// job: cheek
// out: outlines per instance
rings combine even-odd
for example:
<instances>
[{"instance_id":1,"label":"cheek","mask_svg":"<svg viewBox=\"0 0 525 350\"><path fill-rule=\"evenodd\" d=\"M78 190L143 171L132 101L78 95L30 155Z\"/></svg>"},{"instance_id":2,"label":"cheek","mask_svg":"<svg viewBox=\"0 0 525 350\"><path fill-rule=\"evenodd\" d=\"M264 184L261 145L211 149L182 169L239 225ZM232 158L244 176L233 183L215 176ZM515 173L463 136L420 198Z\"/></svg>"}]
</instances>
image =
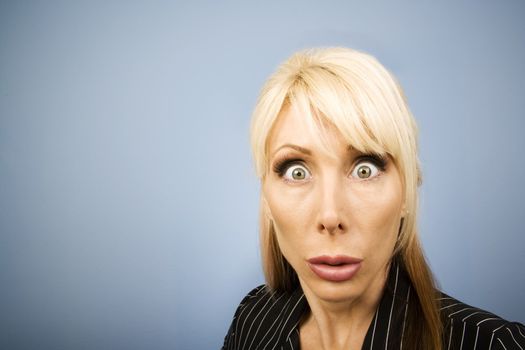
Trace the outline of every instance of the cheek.
<instances>
[{"instance_id":1,"label":"cheek","mask_svg":"<svg viewBox=\"0 0 525 350\"><path fill-rule=\"evenodd\" d=\"M355 194L359 200L353 201L350 210L355 227L358 231L363 233L363 238L371 239L368 243L375 246L379 245L385 246L386 241L396 241L401 218L402 200L402 194L399 186L382 186L364 193Z\"/></svg>"},{"instance_id":2,"label":"cheek","mask_svg":"<svg viewBox=\"0 0 525 350\"><path fill-rule=\"evenodd\" d=\"M299 226L304 222L306 217L310 216L312 210L310 205L308 204L309 200L308 192L301 188L289 188L286 186L282 186L279 184L272 183L263 189L267 205L275 224L282 230L280 231L288 232L288 229L294 230L294 228Z\"/></svg>"},{"instance_id":3,"label":"cheek","mask_svg":"<svg viewBox=\"0 0 525 350\"><path fill-rule=\"evenodd\" d=\"M401 201L396 198L389 198L383 195L384 196L378 196L375 201L365 202L363 200L360 211L364 219L365 217L364 223L376 226L389 225L392 221L396 221L400 217L401 205Z\"/></svg>"},{"instance_id":4,"label":"cheek","mask_svg":"<svg viewBox=\"0 0 525 350\"><path fill-rule=\"evenodd\" d=\"M273 191L270 193L266 193L265 195L268 208L271 214L279 245L282 252L288 260L293 260L293 256L294 252L304 251L306 241L305 237L307 233L311 231L311 221L313 217L311 207L308 203L307 198L297 193L292 194L282 191Z\"/></svg>"}]
</instances>

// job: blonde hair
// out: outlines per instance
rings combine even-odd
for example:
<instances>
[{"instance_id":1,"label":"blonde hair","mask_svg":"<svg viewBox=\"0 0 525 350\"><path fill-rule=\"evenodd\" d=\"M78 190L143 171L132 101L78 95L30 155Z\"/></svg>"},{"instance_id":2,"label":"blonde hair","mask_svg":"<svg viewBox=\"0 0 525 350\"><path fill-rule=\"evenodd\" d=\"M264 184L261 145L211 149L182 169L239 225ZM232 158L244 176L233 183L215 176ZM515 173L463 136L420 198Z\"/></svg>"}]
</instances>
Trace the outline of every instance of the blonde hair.
<instances>
[{"instance_id":1,"label":"blonde hair","mask_svg":"<svg viewBox=\"0 0 525 350\"><path fill-rule=\"evenodd\" d=\"M442 328L439 316L434 280L424 257L417 234L418 187L421 182L420 166L417 156L417 126L409 110L401 89L395 79L373 56L346 48L325 48L308 50L294 54L277 69L264 85L253 113L251 129L251 145L257 174L262 181L268 173L268 140L280 112L286 104L300 109L309 127L322 127L322 121L327 121L338 129L349 144L358 151L389 156L395 162L402 179L406 213L401 223L397 244L393 255L399 256L406 269L416 291L417 307L411 311L409 341L416 347L422 349L440 349ZM264 211L266 206L261 204L260 227L260 239L263 268L268 286L274 290L290 291L297 286L297 276L282 254L277 242L272 222Z\"/></svg>"}]
</instances>

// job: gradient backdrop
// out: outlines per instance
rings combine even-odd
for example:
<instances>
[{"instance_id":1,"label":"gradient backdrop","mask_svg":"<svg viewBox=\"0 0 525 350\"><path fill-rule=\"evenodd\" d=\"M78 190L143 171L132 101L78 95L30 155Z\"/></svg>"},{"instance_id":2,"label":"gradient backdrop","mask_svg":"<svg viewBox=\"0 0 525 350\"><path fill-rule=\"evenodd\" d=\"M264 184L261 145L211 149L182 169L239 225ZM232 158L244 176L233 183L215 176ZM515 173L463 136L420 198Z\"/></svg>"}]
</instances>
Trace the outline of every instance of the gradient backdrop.
<instances>
[{"instance_id":1,"label":"gradient backdrop","mask_svg":"<svg viewBox=\"0 0 525 350\"><path fill-rule=\"evenodd\" d=\"M525 322L525 204L525 136L525 3L521 1L396 1L238 1L81 1L0 1L0 349L218 349L238 303L246 292L263 281L259 260L257 232L258 183L251 165L248 137L249 118L259 90L266 77L295 50L313 46L345 45L373 53L400 79L420 127L421 158L424 172L420 226L428 258L444 291L468 303L491 310L503 317Z\"/></svg>"}]
</instances>

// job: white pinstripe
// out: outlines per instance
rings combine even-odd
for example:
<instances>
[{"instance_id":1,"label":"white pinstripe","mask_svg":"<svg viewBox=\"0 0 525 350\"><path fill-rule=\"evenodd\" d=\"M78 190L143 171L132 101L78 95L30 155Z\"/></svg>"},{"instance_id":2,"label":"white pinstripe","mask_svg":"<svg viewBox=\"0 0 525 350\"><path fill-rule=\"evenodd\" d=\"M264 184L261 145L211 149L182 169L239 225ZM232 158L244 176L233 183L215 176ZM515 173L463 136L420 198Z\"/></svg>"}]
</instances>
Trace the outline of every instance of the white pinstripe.
<instances>
[{"instance_id":1,"label":"white pinstripe","mask_svg":"<svg viewBox=\"0 0 525 350\"><path fill-rule=\"evenodd\" d=\"M518 330L518 331L523 338L525 338L525 335L522 333L521 332L520 327L518 327L516 326Z\"/></svg>"},{"instance_id":2,"label":"white pinstripe","mask_svg":"<svg viewBox=\"0 0 525 350\"><path fill-rule=\"evenodd\" d=\"M466 307L468 308L464 308L460 310L454 312L450 314L449 313L449 317L456 314L469 309L475 309L471 307Z\"/></svg>"},{"instance_id":3,"label":"white pinstripe","mask_svg":"<svg viewBox=\"0 0 525 350\"><path fill-rule=\"evenodd\" d=\"M443 307L440 309L441 311L448 308L458 305L460 305L460 303L456 303L454 304L453 304Z\"/></svg>"},{"instance_id":4,"label":"white pinstripe","mask_svg":"<svg viewBox=\"0 0 525 350\"><path fill-rule=\"evenodd\" d=\"M285 326L288 322L291 316L291 315L296 308L297 306L305 296L303 294L296 303L289 314L284 324L279 333L279 337L278 335L277 339L281 338L282 332Z\"/></svg>"},{"instance_id":5,"label":"white pinstripe","mask_svg":"<svg viewBox=\"0 0 525 350\"><path fill-rule=\"evenodd\" d=\"M263 300L262 298L258 300L257 301L252 307L249 312L246 316L246 318L243 322L240 333L242 335L245 324L249 317L252 312L255 308L258 303ZM238 334L237 329L238 324L237 323L235 332ZM235 341L235 346L237 345ZM263 289L262 287L261 290ZM245 311L244 309L243 312ZM241 316L240 314L239 317ZM241 345L240 343L239 345Z\"/></svg>"},{"instance_id":6,"label":"white pinstripe","mask_svg":"<svg viewBox=\"0 0 525 350\"><path fill-rule=\"evenodd\" d=\"M286 339L290 340L291 339L291 335L294 331L298 332L298 324L299 324L301 320L300 320L298 321L297 321L295 325L292 328L288 334L286 338Z\"/></svg>"},{"instance_id":7,"label":"white pinstripe","mask_svg":"<svg viewBox=\"0 0 525 350\"><path fill-rule=\"evenodd\" d=\"M523 350L523 349L520 345L516 340L513 335L513 334L509 328L506 328L507 330L510 334L515 343L516 343L521 350Z\"/></svg>"},{"instance_id":8,"label":"white pinstripe","mask_svg":"<svg viewBox=\"0 0 525 350\"><path fill-rule=\"evenodd\" d=\"M476 348L478 338L479 334L479 327L477 327L476 337L475 339L474 348L473 350L477 349Z\"/></svg>"},{"instance_id":9,"label":"white pinstripe","mask_svg":"<svg viewBox=\"0 0 525 350\"><path fill-rule=\"evenodd\" d=\"M409 299L410 295L411 287L409 286L407 294L406 301L404 317L402 329L402 332L400 346L400 350L402 350L403 342L404 338L404 334L407 316L408 310Z\"/></svg>"},{"instance_id":10,"label":"white pinstripe","mask_svg":"<svg viewBox=\"0 0 525 350\"><path fill-rule=\"evenodd\" d=\"M394 296L392 299L392 303L390 311L388 325L386 338L385 345L385 350L387 349L389 336L390 331L391 321L393 310L395 302L396 297L395 299L397 289L398 281L399 270L399 266L397 266L395 283L394 290Z\"/></svg>"},{"instance_id":11,"label":"white pinstripe","mask_svg":"<svg viewBox=\"0 0 525 350\"><path fill-rule=\"evenodd\" d=\"M492 344L494 336L494 333L492 333L492 334L489 345L488 349L490 350L492 348Z\"/></svg>"},{"instance_id":12,"label":"white pinstripe","mask_svg":"<svg viewBox=\"0 0 525 350\"><path fill-rule=\"evenodd\" d=\"M239 334L238 332L238 328L239 324L237 322L235 326L234 334ZM234 337L234 348L237 349L237 337ZM242 317L241 316L246 310L244 307L240 313L239 312L238 318ZM263 289L264 291L264 287L260 288L255 295L258 295ZM239 306L242 307L245 305L243 304ZM258 300L256 304L259 302Z\"/></svg>"},{"instance_id":13,"label":"white pinstripe","mask_svg":"<svg viewBox=\"0 0 525 350\"><path fill-rule=\"evenodd\" d=\"M373 345L377 323L378 314L380 306L379 305L376 311L374 325L372 336L371 344L370 346L370 350L374 349L373 348Z\"/></svg>"},{"instance_id":14,"label":"white pinstripe","mask_svg":"<svg viewBox=\"0 0 525 350\"><path fill-rule=\"evenodd\" d=\"M499 320L499 318L487 318L481 321L476 324L478 326L482 323L489 320Z\"/></svg>"},{"instance_id":15,"label":"white pinstripe","mask_svg":"<svg viewBox=\"0 0 525 350\"><path fill-rule=\"evenodd\" d=\"M477 311L477 312L472 313L462 319L462 320L464 323L466 319L472 316L480 313L485 313L481 311Z\"/></svg>"},{"instance_id":16,"label":"white pinstripe","mask_svg":"<svg viewBox=\"0 0 525 350\"><path fill-rule=\"evenodd\" d=\"M505 326L503 325L502 325L497 328L493 330L493 334L494 333L503 327Z\"/></svg>"},{"instance_id":17,"label":"white pinstripe","mask_svg":"<svg viewBox=\"0 0 525 350\"><path fill-rule=\"evenodd\" d=\"M495 332L501 328L503 327L503 325L493 330L492 333L491 339L489 345L489 349L491 349L493 340L495 335ZM498 339L500 342L501 344L501 341L498 337Z\"/></svg>"},{"instance_id":18,"label":"white pinstripe","mask_svg":"<svg viewBox=\"0 0 525 350\"><path fill-rule=\"evenodd\" d=\"M251 347L256 336L262 324L262 323L268 314L270 309L285 295L283 293L279 298L275 299L273 304L269 307L259 323L259 325L256 330L255 334L251 337L253 339L252 340L248 348L252 348ZM251 329L260 313L263 311L266 306L272 299L275 294L272 294L268 299L263 308L259 312L255 318L253 319L249 329L246 335L247 340Z\"/></svg>"},{"instance_id":19,"label":"white pinstripe","mask_svg":"<svg viewBox=\"0 0 525 350\"><path fill-rule=\"evenodd\" d=\"M451 319L451 328L450 332L449 341L448 348L446 349L450 349L451 341L452 341L453 327L453 319Z\"/></svg>"},{"instance_id":20,"label":"white pinstripe","mask_svg":"<svg viewBox=\"0 0 525 350\"><path fill-rule=\"evenodd\" d=\"M453 298L451 297L443 297L436 299L440 301L445 300L453 300Z\"/></svg>"},{"instance_id":21,"label":"white pinstripe","mask_svg":"<svg viewBox=\"0 0 525 350\"><path fill-rule=\"evenodd\" d=\"M464 324L462 334L460 348L460 350L462 350L464 339L465 331L466 327L466 323L462 323Z\"/></svg>"},{"instance_id":22,"label":"white pinstripe","mask_svg":"<svg viewBox=\"0 0 525 350\"><path fill-rule=\"evenodd\" d=\"M272 340L279 330L280 328L280 332L273 347L271 348L274 349L278 345L277 342L280 337L282 333L282 331L289 319L291 315L297 306L301 301L304 297L304 293L297 301L293 308L292 309L289 313L288 318L287 316L286 322L285 320L283 325L282 320L281 321L274 334L270 338L268 342L263 349L264 350L270 344Z\"/></svg>"},{"instance_id":23,"label":"white pinstripe","mask_svg":"<svg viewBox=\"0 0 525 350\"><path fill-rule=\"evenodd\" d=\"M276 323L280 316L284 311L289 303L290 303L291 299L288 299L281 311L277 316L274 321L268 329L261 339L261 340L265 339L268 334L272 328L275 323ZM282 319L281 322L279 323L279 327L282 323ZM273 337L273 336L269 339L271 340ZM269 344L267 343L265 347Z\"/></svg>"}]
</instances>

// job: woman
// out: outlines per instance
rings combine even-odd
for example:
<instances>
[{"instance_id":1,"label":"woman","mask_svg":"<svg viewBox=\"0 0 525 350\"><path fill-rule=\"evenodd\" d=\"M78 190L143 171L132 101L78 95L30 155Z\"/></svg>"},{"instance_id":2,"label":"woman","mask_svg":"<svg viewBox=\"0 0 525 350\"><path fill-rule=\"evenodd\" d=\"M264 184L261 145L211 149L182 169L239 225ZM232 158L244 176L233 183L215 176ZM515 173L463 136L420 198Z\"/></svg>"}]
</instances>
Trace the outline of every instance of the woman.
<instances>
[{"instance_id":1,"label":"woman","mask_svg":"<svg viewBox=\"0 0 525 350\"><path fill-rule=\"evenodd\" d=\"M257 173L262 182L261 205L261 248L266 284L251 291L238 307L222 349L488 349L525 349L525 328L522 324L508 322L488 312L468 306L438 291L420 245L416 227L418 200L417 188L421 181L417 155L417 129L400 89L392 75L371 56L350 49L334 48L307 51L295 54L279 68L264 86L253 115L251 139Z\"/></svg>"}]
</instances>

